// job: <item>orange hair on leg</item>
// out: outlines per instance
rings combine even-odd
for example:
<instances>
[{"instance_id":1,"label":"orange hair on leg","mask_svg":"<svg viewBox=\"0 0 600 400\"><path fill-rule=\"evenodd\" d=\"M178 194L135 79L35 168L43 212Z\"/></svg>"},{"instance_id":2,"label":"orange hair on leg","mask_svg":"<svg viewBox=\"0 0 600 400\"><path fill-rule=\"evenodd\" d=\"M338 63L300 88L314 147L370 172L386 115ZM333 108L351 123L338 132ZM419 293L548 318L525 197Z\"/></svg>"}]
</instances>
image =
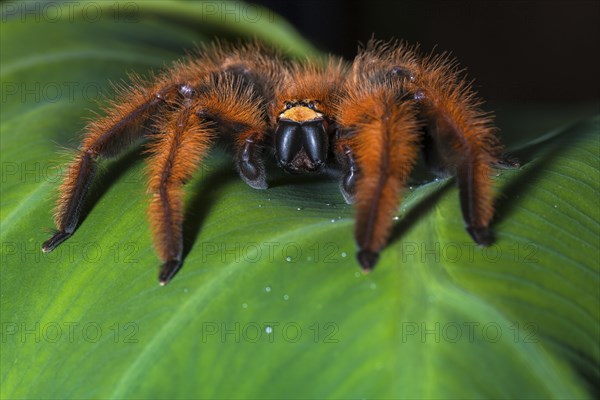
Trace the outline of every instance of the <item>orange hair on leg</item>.
<instances>
[{"instance_id":1,"label":"orange hair on leg","mask_svg":"<svg viewBox=\"0 0 600 400\"><path fill-rule=\"evenodd\" d=\"M42 251L47 252L52 250L73 233L78 223L84 199L94 177L98 158L111 158L118 155L146 134L152 115L165 106L167 99L173 99L177 92L177 88L173 83L164 87L164 82L150 86L135 76L134 81L130 86L117 88L121 97L132 96L132 101L112 101L104 108L108 116L87 124L86 133L81 145L79 154L68 166L66 175L59 189L59 196L54 211L54 220L58 231L42 245Z\"/></svg>"},{"instance_id":2,"label":"orange hair on leg","mask_svg":"<svg viewBox=\"0 0 600 400\"><path fill-rule=\"evenodd\" d=\"M493 125L493 117L480 109L482 101L478 99L469 82L462 78L454 60L445 55L425 57L412 85L416 85L415 95L419 100L424 120L435 145L442 156L446 168L456 175L460 196L461 208L467 231L479 245L489 245L492 241L491 233L488 228L494 213L493 204L493 194L490 176L492 165L498 165L503 150L496 135L496 129Z\"/></svg>"},{"instance_id":3,"label":"orange hair on leg","mask_svg":"<svg viewBox=\"0 0 600 400\"><path fill-rule=\"evenodd\" d=\"M349 146L354 155L360 171L356 186L355 204L356 212L355 236L359 248L358 259L364 270L371 270L378 259L378 254L387 243L395 213L410 173L417 160L420 138L415 106L413 101L398 102L393 90L381 87L376 87L365 90L361 88L349 93L340 105L339 122L350 131L348 137L342 140L338 146Z\"/></svg>"},{"instance_id":4,"label":"orange hair on leg","mask_svg":"<svg viewBox=\"0 0 600 400\"><path fill-rule=\"evenodd\" d=\"M489 245L492 240L488 227L493 216L493 195L490 177L491 165L506 165L513 166L517 163L501 159L503 149L496 135L496 130L493 126L493 117L479 108L483 104L472 88L472 83L464 79L464 74L456 61L446 53L439 55L423 55L419 53L418 46L411 46L402 41L381 42L372 39L356 58L353 70L356 83L363 79L386 79L397 82L402 87L400 93L410 94L418 103L419 117L433 143L433 149L440 158L441 168L456 175L460 194L461 207L467 230L478 244Z\"/></svg>"},{"instance_id":5,"label":"orange hair on leg","mask_svg":"<svg viewBox=\"0 0 600 400\"><path fill-rule=\"evenodd\" d=\"M149 150L151 154L148 165L148 173L150 177L148 187L152 196L149 213L155 247L160 258L164 263L159 276L160 284L166 284L177 271L181 265L183 249L182 224L183 218L183 185L198 167L202 158L208 150L213 136L213 130L201 122L193 112L193 106L186 106L176 114L172 114L165 120L158 124L161 134L150 146Z\"/></svg>"}]
</instances>

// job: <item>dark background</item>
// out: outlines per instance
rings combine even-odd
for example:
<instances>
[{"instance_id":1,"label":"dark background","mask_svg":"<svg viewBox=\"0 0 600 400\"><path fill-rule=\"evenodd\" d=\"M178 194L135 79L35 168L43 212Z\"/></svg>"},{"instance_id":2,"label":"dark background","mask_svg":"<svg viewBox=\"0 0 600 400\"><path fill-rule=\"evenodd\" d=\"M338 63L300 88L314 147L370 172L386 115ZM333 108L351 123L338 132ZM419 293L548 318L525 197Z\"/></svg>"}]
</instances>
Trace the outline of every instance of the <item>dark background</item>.
<instances>
[{"instance_id":1,"label":"dark background","mask_svg":"<svg viewBox=\"0 0 600 400\"><path fill-rule=\"evenodd\" d=\"M338 0L322 1L305 0L286 2L274 0L262 0L254 3L264 5L286 18L306 37L321 50L351 59L356 53L358 41L365 42L373 35L380 39L403 38L412 43L420 42L423 50L430 51L437 45L436 51L451 51L468 70L469 78L476 78L476 88L485 99L492 102L529 103L584 103L598 100L600 96L600 1L364 1L358 2Z\"/></svg>"}]
</instances>

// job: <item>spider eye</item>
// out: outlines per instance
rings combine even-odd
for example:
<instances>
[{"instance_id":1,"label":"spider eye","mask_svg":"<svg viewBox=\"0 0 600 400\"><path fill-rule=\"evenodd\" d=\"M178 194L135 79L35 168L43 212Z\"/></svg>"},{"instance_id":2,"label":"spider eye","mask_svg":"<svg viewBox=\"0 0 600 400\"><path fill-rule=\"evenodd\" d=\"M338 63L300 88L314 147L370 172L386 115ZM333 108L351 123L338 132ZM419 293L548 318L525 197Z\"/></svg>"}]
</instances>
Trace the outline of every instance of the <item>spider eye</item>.
<instances>
[{"instance_id":1,"label":"spider eye","mask_svg":"<svg viewBox=\"0 0 600 400\"><path fill-rule=\"evenodd\" d=\"M285 102L285 109L289 109L293 107L292 106L291 102Z\"/></svg>"},{"instance_id":2,"label":"spider eye","mask_svg":"<svg viewBox=\"0 0 600 400\"><path fill-rule=\"evenodd\" d=\"M308 108L313 110L315 109L315 105L314 102L310 101L308 104Z\"/></svg>"},{"instance_id":3,"label":"spider eye","mask_svg":"<svg viewBox=\"0 0 600 400\"><path fill-rule=\"evenodd\" d=\"M396 76L402 78L407 79L411 82L415 82L415 77L409 69L400 66L396 66L392 68L391 72L392 76Z\"/></svg>"}]
</instances>

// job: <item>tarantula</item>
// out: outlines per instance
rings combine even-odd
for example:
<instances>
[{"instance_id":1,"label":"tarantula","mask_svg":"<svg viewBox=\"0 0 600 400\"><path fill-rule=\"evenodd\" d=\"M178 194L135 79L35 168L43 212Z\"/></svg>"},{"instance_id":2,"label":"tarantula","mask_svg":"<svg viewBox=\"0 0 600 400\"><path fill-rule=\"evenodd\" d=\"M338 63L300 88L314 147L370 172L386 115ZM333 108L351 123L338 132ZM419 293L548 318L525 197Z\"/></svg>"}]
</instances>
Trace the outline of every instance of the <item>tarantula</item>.
<instances>
[{"instance_id":1,"label":"tarantula","mask_svg":"<svg viewBox=\"0 0 600 400\"><path fill-rule=\"evenodd\" d=\"M237 45L213 44L199 48L198 54L175 63L171 68L146 81L134 75L130 85L120 87L118 98L106 107L107 116L89 123L79 151L62 184L55 212L57 231L41 248L48 253L73 234L77 226L84 199L96 170L97 160L116 156L139 139L147 137L149 150L149 190L152 194L149 212L155 247L162 263L158 279L161 285L167 284L182 265L183 184L192 176L216 138L228 138L232 145L236 167L242 179L254 189L267 189L264 155L268 149L279 166L289 173L316 173L333 166L341 170L340 189L345 200L356 205L355 237L358 247L357 259L364 271L372 270L389 237L395 211L412 169L422 150L426 162L435 172L455 174L459 188L461 207L467 231L479 245L488 245L492 242L489 226L493 213L490 166L507 167L515 164L502 158L502 148L496 136L492 117L478 109L481 103L453 59L446 55L422 55L417 48L400 41L382 42L371 39L350 65L333 56L326 61L292 62L259 43Z\"/></svg>"}]
</instances>

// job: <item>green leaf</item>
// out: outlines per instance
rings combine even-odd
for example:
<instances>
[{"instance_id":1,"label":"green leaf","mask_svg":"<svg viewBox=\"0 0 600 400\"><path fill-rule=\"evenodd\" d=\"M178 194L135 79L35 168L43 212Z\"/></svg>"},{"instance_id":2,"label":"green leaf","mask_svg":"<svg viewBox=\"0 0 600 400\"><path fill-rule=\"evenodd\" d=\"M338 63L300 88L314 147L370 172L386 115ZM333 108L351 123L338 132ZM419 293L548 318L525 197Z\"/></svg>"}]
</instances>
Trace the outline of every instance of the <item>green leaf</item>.
<instances>
[{"instance_id":1,"label":"green leaf","mask_svg":"<svg viewBox=\"0 0 600 400\"><path fill-rule=\"evenodd\" d=\"M238 178L228 155L217 148L187 187L185 235L188 254L183 269L166 288L157 286L158 260L152 248L146 214L148 199L140 149L106 165L91 193L86 217L72 238L48 255L39 250L52 224L51 211L59 176L70 156L59 154L60 147L74 148L98 92L108 93L108 81L124 79L127 72L161 67L207 36L254 35L302 54L313 51L284 21L267 19L251 24L201 9L198 3L139 2L135 13L122 11L123 3L107 3L98 22L76 7L73 21L13 17L3 20L12 11L4 7L1 26L2 68L1 138L2 174L0 224L2 350L0 358L1 398L516 398L593 398L592 383L599 380L600 229L598 116L534 139L540 132L528 132L514 140L524 167L493 176L497 193L496 244L489 248L475 247L464 230L453 180L434 181L411 189L402 203L393 237L373 274L361 275L354 257L352 207L345 205L334 181L290 177L273 170L268 191L253 191Z\"/></svg>"}]
</instances>

